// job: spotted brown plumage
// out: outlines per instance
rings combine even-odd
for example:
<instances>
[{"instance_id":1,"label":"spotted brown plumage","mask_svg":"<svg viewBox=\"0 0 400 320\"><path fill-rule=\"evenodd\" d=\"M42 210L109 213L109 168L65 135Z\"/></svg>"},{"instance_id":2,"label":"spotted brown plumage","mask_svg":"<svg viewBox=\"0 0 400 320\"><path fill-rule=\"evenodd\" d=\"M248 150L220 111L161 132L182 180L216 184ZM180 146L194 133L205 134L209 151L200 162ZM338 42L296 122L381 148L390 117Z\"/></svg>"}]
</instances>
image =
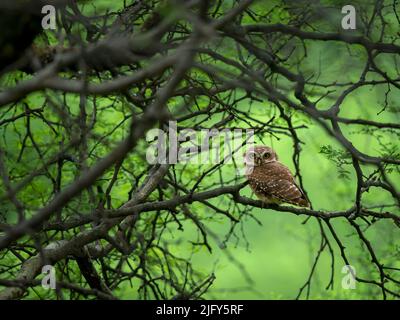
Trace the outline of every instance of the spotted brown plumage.
<instances>
[{"instance_id":1,"label":"spotted brown plumage","mask_svg":"<svg viewBox=\"0 0 400 320\"><path fill-rule=\"evenodd\" d=\"M275 203L275 204L288 203L304 207L309 207L309 203L304 193L296 183L294 178L290 171L286 166L279 162L276 152L272 148L265 146L256 146L249 149L245 155L246 175L251 188L259 199L268 204Z\"/></svg>"}]
</instances>

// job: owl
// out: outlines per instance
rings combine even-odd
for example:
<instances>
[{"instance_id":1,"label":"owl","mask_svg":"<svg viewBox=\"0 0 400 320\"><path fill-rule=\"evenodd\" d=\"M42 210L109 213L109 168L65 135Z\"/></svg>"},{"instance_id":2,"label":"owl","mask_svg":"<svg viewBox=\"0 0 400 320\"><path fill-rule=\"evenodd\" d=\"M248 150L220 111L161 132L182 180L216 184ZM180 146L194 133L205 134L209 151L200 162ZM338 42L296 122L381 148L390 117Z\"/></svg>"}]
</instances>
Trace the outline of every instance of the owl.
<instances>
[{"instance_id":1,"label":"owl","mask_svg":"<svg viewBox=\"0 0 400 320\"><path fill-rule=\"evenodd\" d=\"M296 183L294 178L289 169L279 161L276 153L272 148L265 146L253 146L245 154L245 173L251 188L258 198L267 204L273 204L288 203L299 206L305 207L309 207L309 203L304 193Z\"/></svg>"}]
</instances>

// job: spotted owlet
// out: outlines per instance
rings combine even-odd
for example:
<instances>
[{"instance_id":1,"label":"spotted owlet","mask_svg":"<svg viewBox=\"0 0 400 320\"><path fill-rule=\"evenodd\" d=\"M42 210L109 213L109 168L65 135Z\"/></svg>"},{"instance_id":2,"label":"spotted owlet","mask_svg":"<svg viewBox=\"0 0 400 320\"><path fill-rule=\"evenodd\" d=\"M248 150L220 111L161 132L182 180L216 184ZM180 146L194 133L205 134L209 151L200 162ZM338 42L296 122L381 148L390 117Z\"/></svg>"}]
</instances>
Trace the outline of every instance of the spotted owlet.
<instances>
[{"instance_id":1,"label":"spotted owlet","mask_svg":"<svg viewBox=\"0 0 400 320\"><path fill-rule=\"evenodd\" d=\"M250 186L253 191L259 199L268 204L273 204L288 203L304 207L309 207L309 203L304 193L296 183L294 178L289 169L284 165L278 161L278 157L276 153L272 148L265 146L253 146L245 154L246 175Z\"/></svg>"}]
</instances>

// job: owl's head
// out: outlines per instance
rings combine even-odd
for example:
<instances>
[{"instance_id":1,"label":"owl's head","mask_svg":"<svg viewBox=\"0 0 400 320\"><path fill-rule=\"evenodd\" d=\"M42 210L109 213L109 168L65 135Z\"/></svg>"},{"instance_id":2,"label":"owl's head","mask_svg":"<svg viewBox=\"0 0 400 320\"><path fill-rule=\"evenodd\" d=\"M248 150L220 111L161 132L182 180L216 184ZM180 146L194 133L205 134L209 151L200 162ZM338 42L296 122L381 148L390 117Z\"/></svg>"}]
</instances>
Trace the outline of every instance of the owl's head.
<instances>
[{"instance_id":1,"label":"owl's head","mask_svg":"<svg viewBox=\"0 0 400 320\"><path fill-rule=\"evenodd\" d=\"M278 157L275 151L271 148L267 146L263 146L259 145L260 146L255 146L248 149L244 156L245 158L245 162L246 166L260 166L264 164L274 162L278 160Z\"/></svg>"}]
</instances>

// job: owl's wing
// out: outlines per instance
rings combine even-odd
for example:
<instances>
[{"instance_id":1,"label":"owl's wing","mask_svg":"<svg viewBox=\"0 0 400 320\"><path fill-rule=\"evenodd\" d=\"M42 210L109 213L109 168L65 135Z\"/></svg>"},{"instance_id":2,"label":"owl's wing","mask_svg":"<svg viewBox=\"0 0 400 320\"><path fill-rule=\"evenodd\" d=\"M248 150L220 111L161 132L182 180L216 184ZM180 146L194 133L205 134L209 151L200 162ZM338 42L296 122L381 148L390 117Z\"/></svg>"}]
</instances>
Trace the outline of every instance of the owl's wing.
<instances>
[{"instance_id":1,"label":"owl's wing","mask_svg":"<svg viewBox=\"0 0 400 320\"><path fill-rule=\"evenodd\" d=\"M256 192L262 194L274 197L284 202L291 203L300 206L309 206L307 199L299 186L296 183L289 169L280 163L275 163L263 170L257 172L249 178L250 184L254 186L253 189L258 191Z\"/></svg>"}]
</instances>

